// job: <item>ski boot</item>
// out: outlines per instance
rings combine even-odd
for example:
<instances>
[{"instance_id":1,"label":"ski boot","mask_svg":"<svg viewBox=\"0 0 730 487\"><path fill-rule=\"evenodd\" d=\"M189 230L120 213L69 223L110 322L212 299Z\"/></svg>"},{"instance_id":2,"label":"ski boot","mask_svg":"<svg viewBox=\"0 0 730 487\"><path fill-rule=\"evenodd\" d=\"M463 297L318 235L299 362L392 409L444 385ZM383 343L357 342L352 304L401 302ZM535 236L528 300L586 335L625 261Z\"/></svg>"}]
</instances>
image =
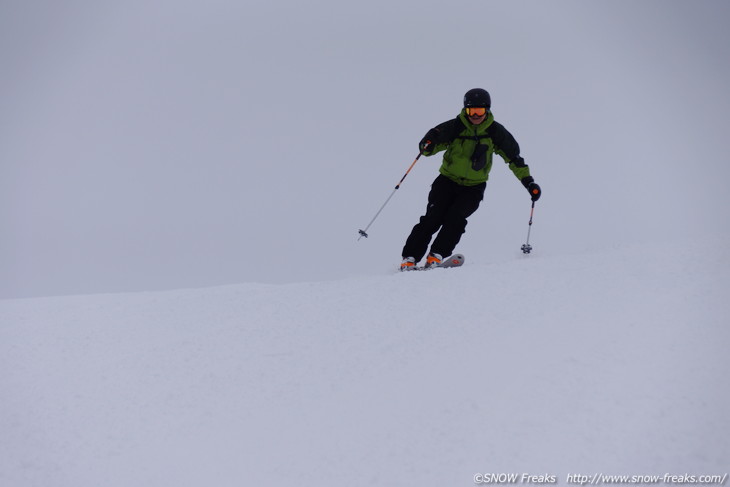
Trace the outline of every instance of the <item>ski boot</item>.
<instances>
[{"instance_id":1,"label":"ski boot","mask_svg":"<svg viewBox=\"0 0 730 487\"><path fill-rule=\"evenodd\" d=\"M416 270L416 265L415 258L413 257L405 257L401 263L400 267L400 271L409 271Z\"/></svg>"},{"instance_id":2,"label":"ski boot","mask_svg":"<svg viewBox=\"0 0 730 487\"><path fill-rule=\"evenodd\" d=\"M429 253L425 266L425 268L437 267L441 265L443 259L441 255L436 253Z\"/></svg>"}]
</instances>

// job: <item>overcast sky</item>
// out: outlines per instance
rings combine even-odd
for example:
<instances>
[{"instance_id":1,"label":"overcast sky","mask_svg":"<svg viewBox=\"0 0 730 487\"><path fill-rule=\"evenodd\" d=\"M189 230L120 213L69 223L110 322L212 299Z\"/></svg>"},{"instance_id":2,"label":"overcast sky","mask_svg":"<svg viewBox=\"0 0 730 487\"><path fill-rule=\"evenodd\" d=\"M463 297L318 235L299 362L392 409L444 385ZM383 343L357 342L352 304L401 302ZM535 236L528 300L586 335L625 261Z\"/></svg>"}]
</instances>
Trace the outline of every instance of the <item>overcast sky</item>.
<instances>
[{"instance_id":1,"label":"overcast sky","mask_svg":"<svg viewBox=\"0 0 730 487\"><path fill-rule=\"evenodd\" d=\"M417 143L429 128L458 114L466 90L481 86L491 92L495 117L514 134L544 194L537 206L531 240L537 257L626 244L647 245L660 240L727 235L728 175L727 139L730 77L730 3L722 0L682 1L395 1L345 2L330 0L253 2L226 0L66 0L2 0L0 8L0 298L181 288L244 282L286 283L388 272L398 266L403 240L424 210L429 185L437 173L441 157L422 158L370 230L371 238L357 242L357 229L366 226L417 154ZM473 216L459 250L476 262L516 259L526 235L530 204L528 193L497 158L482 208Z\"/></svg>"}]
</instances>

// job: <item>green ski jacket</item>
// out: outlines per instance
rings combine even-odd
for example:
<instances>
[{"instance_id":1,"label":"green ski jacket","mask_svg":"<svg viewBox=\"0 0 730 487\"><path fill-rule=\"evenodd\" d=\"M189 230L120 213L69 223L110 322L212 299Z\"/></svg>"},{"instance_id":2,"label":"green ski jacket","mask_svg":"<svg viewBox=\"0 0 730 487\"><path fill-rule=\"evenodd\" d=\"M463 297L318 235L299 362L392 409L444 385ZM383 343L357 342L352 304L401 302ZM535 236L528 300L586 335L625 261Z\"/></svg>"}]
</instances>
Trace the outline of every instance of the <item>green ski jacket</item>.
<instances>
[{"instance_id":1,"label":"green ski jacket","mask_svg":"<svg viewBox=\"0 0 730 487\"><path fill-rule=\"evenodd\" d=\"M493 114L490 110L486 119L480 125L473 125L467 118L464 109L458 116L431 129L427 135L433 142L433 148L423 153L427 157L445 150L439 172L456 183L466 186L473 186L487 181L492 165L494 152L500 155L513 173L523 184L532 180L529 168L520 155L520 149L517 142L504 126L494 120Z\"/></svg>"}]
</instances>

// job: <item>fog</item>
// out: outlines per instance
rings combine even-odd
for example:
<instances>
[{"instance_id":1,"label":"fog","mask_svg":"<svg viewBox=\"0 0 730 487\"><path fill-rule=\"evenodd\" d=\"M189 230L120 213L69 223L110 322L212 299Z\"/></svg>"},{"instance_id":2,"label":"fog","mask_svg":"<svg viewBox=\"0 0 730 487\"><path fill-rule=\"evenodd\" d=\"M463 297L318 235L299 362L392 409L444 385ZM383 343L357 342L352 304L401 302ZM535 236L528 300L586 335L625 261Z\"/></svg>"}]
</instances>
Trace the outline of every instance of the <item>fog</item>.
<instances>
[{"instance_id":1,"label":"fog","mask_svg":"<svg viewBox=\"0 0 730 487\"><path fill-rule=\"evenodd\" d=\"M247 2L225 1L23 1L3 0L0 7L0 298L183 288L243 282L289 283L389 272L397 267L403 242L425 207L426 197L441 157L421 158L364 239L357 241L357 231L369 222L417 154L417 143L429 128L458 114L466 90L480 86L491 92L494 117L514 134L544 196L537 204L531 238L535 255L573 253L593 248L727 234L728 158L725 153L730 79L730 4L722 1L495 1ZM458 250L476 263L516 259L527 232L530 204L527 192L497 157L481 208L471 219Z\"/></svg>"}]
</instances>

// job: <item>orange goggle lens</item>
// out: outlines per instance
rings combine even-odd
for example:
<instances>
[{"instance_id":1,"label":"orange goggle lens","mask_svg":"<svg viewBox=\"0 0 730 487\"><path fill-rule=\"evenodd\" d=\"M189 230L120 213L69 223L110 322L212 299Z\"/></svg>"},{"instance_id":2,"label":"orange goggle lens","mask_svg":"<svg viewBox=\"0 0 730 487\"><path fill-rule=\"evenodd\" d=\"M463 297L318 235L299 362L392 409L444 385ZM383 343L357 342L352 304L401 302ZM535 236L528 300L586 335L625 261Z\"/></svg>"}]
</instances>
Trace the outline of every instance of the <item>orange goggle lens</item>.
<instances>
[{"instance_id":1,"label":"orange goggle lens","mask_svg":"<svg viewBox=\"0 0 730 487\"><path fill-rule=\"evenodd\" d=\"M482 116L486 114L487 109L484 107L470 107L466 108L466 114L469 116Z\"/></svg>"}]
</instances>

